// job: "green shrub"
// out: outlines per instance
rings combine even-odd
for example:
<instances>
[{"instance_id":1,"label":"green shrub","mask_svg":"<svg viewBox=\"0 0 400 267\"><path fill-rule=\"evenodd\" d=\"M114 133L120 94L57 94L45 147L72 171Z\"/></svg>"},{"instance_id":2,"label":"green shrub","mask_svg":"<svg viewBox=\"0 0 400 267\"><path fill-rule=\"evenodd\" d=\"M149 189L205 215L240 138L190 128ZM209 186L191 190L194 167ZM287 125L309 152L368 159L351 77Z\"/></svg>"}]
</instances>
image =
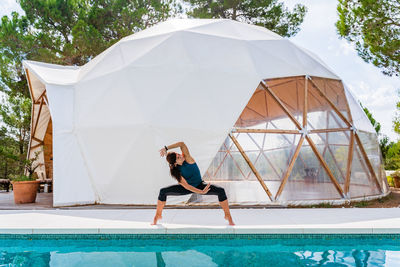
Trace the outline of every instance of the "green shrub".
<instances>
[{"instance_id":1,"label":"green shrub","mask_svg":"<svg viewBox=\"0 0 400 267\"><path fill-rule=\"evenodd\" d=\"M32 177L31 179L29 176L22 175L20 176L15 176L11 178L13 182L14 181L32 181L36 180Z\"/></svg>"},{"instance_id":2,"label":"green shrub","mask_svg":"<svg viewBox=\"0 0 400 267\"><path fill-rule=\"evenodd\" d=\"M394 187L394 182L392 177L391 176L387 176L388 185L391 187Z\"/></svg>"}]
</instances>

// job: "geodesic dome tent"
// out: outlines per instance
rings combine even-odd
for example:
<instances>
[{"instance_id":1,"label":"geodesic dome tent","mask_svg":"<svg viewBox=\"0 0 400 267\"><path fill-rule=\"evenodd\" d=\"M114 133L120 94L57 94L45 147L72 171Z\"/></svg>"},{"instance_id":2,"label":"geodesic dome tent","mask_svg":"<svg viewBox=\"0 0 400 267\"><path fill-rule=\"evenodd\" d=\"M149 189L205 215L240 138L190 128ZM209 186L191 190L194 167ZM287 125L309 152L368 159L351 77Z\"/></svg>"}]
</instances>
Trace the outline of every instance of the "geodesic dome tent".
<instances>
[{"instance_id":1,"label":"geodesic dome tent","mask_svg":"<svg viewBox=\"0 0 400 267\"><path fill-rule=\"evenodd\" d=\"M161 187L172 183L165 160L159 157L158 150L165 145L179 141L186 143L201 169L204 180L221 185L226 189L230 201L233 205L337 201L386 195L387 189L376 134L357 102L335 74L317 57L310 52L263 28L228 20L171 20L124 38L82 67L66 67L30 61L24 62L33 101L32 132L29 156L39 153L39 177L53 176L54 188L53 201L55 206L97 203L112 204L154 204ZM217 203L215 196L189 196L168 198L168 204L198 203L203 204ZM49 164L55 172L49 172Z\"/></svg>"}]
</instances>

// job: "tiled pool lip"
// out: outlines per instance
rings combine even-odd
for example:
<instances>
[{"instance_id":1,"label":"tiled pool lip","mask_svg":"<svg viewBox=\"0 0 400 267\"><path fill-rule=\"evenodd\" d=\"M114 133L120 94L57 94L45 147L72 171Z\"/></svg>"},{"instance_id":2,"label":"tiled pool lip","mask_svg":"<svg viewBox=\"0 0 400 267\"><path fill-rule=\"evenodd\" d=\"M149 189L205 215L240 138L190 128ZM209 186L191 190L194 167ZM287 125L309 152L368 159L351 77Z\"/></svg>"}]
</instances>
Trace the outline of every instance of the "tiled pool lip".
<instances>
[{"instance_id":1,"label":"tiled pool lip","mask_svg":"<svg viewBox=\"0 0 400 267\"><path fill-rule=\"evenodd\" d=\"M400 235L400 228L371 229L361 228L309 228L311 229L293 228L282 229L274 228L263 228L255 229L249 228L243 229L215 229L204 227L199 229L187 228L180 228L159 230L139 229L132 228L128 229L108 228L110 229L92 228L88 228L84 229L80 228L37 228L33 229L25 228L12 228L0 229L0 235L6 235L10 234L19 235L35 235L52 234L56 235L95 234L103 234L108 235L112 234L127 235L180 235L184 234L188 235L193 234L206 234L227 235L231 234L238 235L252 234L256 235L271 234L269 235L292 234L318 234L349 235L360 234L371 235L394 234Z\"/></svg>"},{"instance_id":2,"label":"tiled pool lip","mask_svg":"<svg viewBox=\"0 0 400 267\"><path fill-rule=\"evenodd\" d=\"M0 234L0 240L10 239L31 240L40 240L63 239L80 239L113 240L136 239L140 240L153 239L163 239L167 240L172 239L226 239L230 240L239 239L241 240L246 239L320 239L324 240L337 239L361 239L370 240L389 239L400 242L400 234L377 234L373 235L369 234Z\"/></svg>"},{"instance_id":3,"label":"tiled pool lip","mask_svg":"<svg viewBox=\"0 0 400 267\"><path fill-rule=\"evenodd\" d=\"M316 234L339 235L349 235L360 234L377 236L382 235L400 235L400 209L395 207L390 209L264 209L236 209L231 211L237 225L232 227L227 225L223 219L221 210L211 209L203 210L183 209L169 210L164 211L164 220L158 226L151 226L150 222L154 215L154 210L134 210L130 209L112 210L0 210L0 235L30 235L34 236L47 235L163 235L246 235L252 234L263 235L312 235Z\"/></svg>"}]
</instances>

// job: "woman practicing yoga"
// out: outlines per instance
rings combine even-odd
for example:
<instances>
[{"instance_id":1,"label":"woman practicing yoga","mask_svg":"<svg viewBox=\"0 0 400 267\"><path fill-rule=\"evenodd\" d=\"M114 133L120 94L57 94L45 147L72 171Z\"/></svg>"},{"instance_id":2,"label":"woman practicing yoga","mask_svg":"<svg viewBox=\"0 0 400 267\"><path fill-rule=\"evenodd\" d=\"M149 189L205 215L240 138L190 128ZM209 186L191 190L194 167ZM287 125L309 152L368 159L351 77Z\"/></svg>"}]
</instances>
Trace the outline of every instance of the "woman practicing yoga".
<instances>
[{"instance_id":1,"label":"woman practicing yoga","mask_svg":"<svg viewBox=\"0 0 400 267\"><path fill-rule=\"evenodd\" d=\"M161 188L158 198L156 214L153 221L153 225L157 224L157 221L162 218L162 211L166 202L167 196L178 195L184 195L193 193L211 195L217 195L220 205L224 211L226 220L228 221L230 225L234 225L230 212L227 198L224 189L215 185L207 184L201 179L200 171L195 161L190 154L186 145L182 142L178 142L178 143L166 146L160 150L160 155L166 157L170 167L170 174L177 180L179 184ZM183 153L181 154L174 152L168 152L166 151L179 147Z\"/></svg>"}]
</instances>

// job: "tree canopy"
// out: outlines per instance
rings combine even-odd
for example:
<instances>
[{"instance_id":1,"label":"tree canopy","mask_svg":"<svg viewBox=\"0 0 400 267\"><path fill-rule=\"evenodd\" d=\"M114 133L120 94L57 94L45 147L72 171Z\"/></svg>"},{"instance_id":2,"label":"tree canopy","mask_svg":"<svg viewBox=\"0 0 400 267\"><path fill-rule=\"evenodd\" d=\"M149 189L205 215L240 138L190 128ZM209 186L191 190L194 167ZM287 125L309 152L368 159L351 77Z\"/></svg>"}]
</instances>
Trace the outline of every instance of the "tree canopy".
<instances>
[{"instance_id":1,"label":"tree canopy","mask_svg":"<svg viewBox=\"0 0 400 267\"><path fill-rule=\"evenodd\" d=\"M9 16L2 16L0 23L0 91L7 94L0 104L0 178L7 178L12 174L22 174L29 140L31 102L27 82L21 61L25 59L65 65L82 65L122 38L133 33L144 29L168 18L179 11L174 0L53 0L18 0L19 4L24 11L24 15L14 12Z\"/></svg>"},{"instance_id":2,"label":"tree canopy","mask_svg":"<svg viewBox=\"0 0 400 267\"><path fill-rule=\"evenodd\" d=\"M280 35L289 37L294 35L300 30L299 26L303 21L307 10L305 6L297 3L291 12L282 2L278 2L278 0L182 0L190 5L188 13L189 17L204 18L222 18L235 20L257 25L262 26Z\"/></svg>"},{"instance_id":3,"label":"tree canopy","mask_svg":"<svg viewBox=\"0 0 400 267\"><path fill-rule=\"evenodd\" d=\"M19 14L15 12L8 16L2 16L0 23L0 91L7 94L0 104L0 174L6 178L11 173L21 172L21 167L17 164L25 159L29 140L30 114L30 97L27 82L22 64L22 60L32 60L64 65L83 65L122 38L151 26L174 16L182 11L181 4L185 3L190 5L189 15L195 17L222 18L230 18L253 24L260 25L284 36L290 36L297 33L306 13L306 8L302 5L297 5L291 12L281 3L276 0L235 1L161 0L17 0L25 14ZM213 6L207 14L208 5Z\"/></svg>"},{"instance_id":4,"label":"tree canopy","mask_svg":"<svg viewBox=\"0 0 400 267\"><path fill-rule=\"evenodd\" d=\"M14 12L11 17L3 16L0 26L0 90L4 92L19 92L29 97L26 81L22 67L21 61L27 59L65 65L82 65L122 38L133 33L144 29L166 19L171 16L177 11L174 0L166 0L162 1L150 0L56 0L52 1L42 0L19 0L21 7L25 12L25 16Z\"/></svg>"},{"instance_id":5,"label":"tree canopy","mask_svg":"<svg viewBox=\"0 0 400 267\"><path fill-rule=\"evenodd\" d=\"M336 27L339 35L355 45L355 47L360 57L365 61L381 68L383 73L390 76L394 75L399 77L400 71L400 2L397 0L340 0L337 8L339 19L336 24Z\"/></svg>"},{"instance_id":6,"label":"tree canopy","mask_svg":"<svg viewBox=\"0 0 400 267\"><path fill-rule=\"evenodd\" d=\"M360 103L361 107L362 107L364 112L367 116L369 120L374 128L378 136L379 135L381 134L380 129L381 131L381 124L377 121L375 119L372 114L367 107L366 107Z\"/></svg>"},{"instance_id":7,"label":"tree canopy","mask_svg":"<svg viewBox=\"0 0 400 267\"><path fill-rule=\"evenodd\" d=\"M29 139L31 115L30 116L31 103L30 99L20 94L4 97L0 103L0 118L2 122L0 130L0 157L1 161L0 166L0 177L4 175L6 179L9 173L23 173L23 163L25 160Z\"/></svg>"}]
</instances>

